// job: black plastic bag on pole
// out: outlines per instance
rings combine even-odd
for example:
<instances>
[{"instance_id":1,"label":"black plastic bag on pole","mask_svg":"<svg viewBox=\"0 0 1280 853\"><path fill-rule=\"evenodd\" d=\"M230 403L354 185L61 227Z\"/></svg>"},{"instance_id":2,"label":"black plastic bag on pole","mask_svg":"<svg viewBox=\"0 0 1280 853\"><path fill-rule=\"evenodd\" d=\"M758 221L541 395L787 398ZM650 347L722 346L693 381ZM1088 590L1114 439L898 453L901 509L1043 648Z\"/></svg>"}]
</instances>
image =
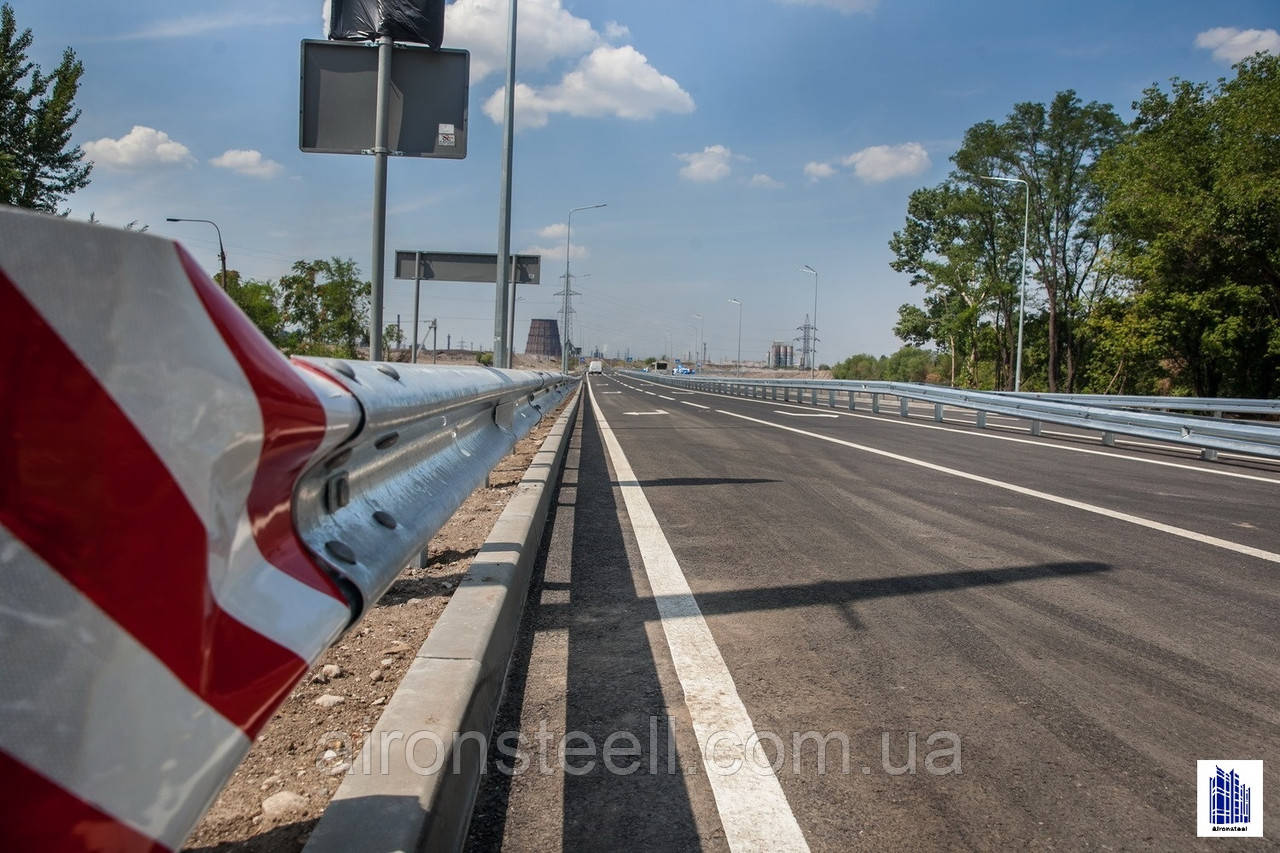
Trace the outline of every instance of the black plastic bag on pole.
<instances>
[{"instance_id":1,"label":"black plastic bag on pole","mask_svg":"<svg viewBox=\"0 0 1280 853\"><path fill-rule=\"evenodd\" d=\"M422 43L434 48L442 46L445 0L327 0L328 28L327 38L333 40L376 41L382 36L390 35L394 41Z\"/></svg>"}]
</instances>

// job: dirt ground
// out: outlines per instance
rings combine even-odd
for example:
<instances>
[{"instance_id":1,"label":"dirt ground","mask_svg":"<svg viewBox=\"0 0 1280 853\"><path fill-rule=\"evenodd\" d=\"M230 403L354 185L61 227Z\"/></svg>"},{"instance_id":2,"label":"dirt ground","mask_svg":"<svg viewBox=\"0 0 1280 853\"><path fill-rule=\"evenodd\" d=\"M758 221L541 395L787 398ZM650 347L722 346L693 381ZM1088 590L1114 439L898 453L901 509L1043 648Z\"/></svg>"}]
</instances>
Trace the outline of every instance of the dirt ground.
<instances>
[{"instance_id":1,"label":"dirt ground","mask_svg":"<svg viewBox=\"0 0 1280 853\"><path fill-rule=\"evenodd\" d=\"M563 407L542 420L490 474L490 484L474 491L429 544L427 568L407 568L357 627L320 658L273 717L223 790L188 839L185 851L244 850L271 853L300 850L349 767L345 756L357 755L367 735L497 519Z\"/></svg>"}]
</instances>

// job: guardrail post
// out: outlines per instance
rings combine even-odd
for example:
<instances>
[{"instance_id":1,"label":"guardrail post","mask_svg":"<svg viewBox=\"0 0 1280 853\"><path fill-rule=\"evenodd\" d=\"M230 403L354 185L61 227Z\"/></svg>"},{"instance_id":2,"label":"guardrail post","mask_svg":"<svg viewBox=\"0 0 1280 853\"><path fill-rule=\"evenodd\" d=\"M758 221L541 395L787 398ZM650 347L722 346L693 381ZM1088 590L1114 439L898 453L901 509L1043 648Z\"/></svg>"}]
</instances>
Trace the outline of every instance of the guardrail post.
<instances>
[{"instance_id":1,"label":"guardrail post","mask_svg":"<svg viewBox=\"0 0 1280 853\"><path fill-rule=\"evenodd\" d=\"M880 413L880 394L876 393L872 393L872 411L875 415Z\"/></svg>"},{"instance_id":2,"label":"guardrail post","mask_svg":"<svg viewBox=\"0 0 1280 853\"><path fill-rule=\"evenodd\" d=\"M849 411L855 411L856 408L855 403L856 392L851 389L848 393L848 407Z\"/></svg>"},{"instance_id":3,"label":"guardrail post","mask_svg":"<svg viewBox=\"0 0 1280 853\"><path fill-rule=\"evenodd\" d=\"M987 413L984 411L979 411L977 414L976 420L978 428L983 429L987 428Z\"/></svg>"},{"instance_id":4,"label":"guardrail post","mask_svg":"<svg viewBox=\"0 0 1280 853\"><path fill-rule=\"evenodd\" d=\"M1104 431L1101 441L1104 446L1112 447L1115 446L1115 433L1108 431Z\"/></svg>"},{"instance_id":5,"label":"guardrail post","mask_svg":"<svg viewBox=\"0 0 1280 853\"><path fill-rule=\"evenodd\" d=\"M829 389L828 394L828 402L830 408L835 408L836 402L836 393L835 389Z\"/></svg>"},{"instance_id":6,"label":"guardrail post","mask_svg":"<svg viewBox=\"0 0 1280 853\"><path fill-rule=\"evenodd\" d=\"M775 401L777 400L777 386L771 386L771 399Z\"/></svg>"},{"instance_id":7,"label":"guardrail post","mask_svg":"<svg viewBox=\"0 0 1280 853\"><path fill-rule=\"evenodd\" d=\"M943 422L943 412L944 408L942 403L934 403L934 418L935 422Z\"/></svg>"},{"instance_id":8,"label":"guardrail post","mask_svg":"<svg viewBox=\"0 0 1280 853\"><path fill-rule=\"evenodd\" d=\"M1217 461L1218 457L1218 451L1213 448L1202 448L1200 452L1200 459L1204 461Z\"/></svg>"},{"instance_id":9,"label":"guardrail post","mask_svg":"<svg viewBox=\"0 0 1280 853\"><path fill-rule=\"evenodd\" d=\"M1040 421L1032 419L1030 426L1030 435L1039 437L1041 434L1042 425Z\"/></svg>"},{"instance_id":10,"label":"guardrail post","mask_svg":"<svg viewBox=\"0 0 1280 853\"><path fill-rule=\"evenodd\" d=\"M909 400L904 397L899 397L899 413L901 417L905 418L909 416Z\"/></svg>"}]
</instances>

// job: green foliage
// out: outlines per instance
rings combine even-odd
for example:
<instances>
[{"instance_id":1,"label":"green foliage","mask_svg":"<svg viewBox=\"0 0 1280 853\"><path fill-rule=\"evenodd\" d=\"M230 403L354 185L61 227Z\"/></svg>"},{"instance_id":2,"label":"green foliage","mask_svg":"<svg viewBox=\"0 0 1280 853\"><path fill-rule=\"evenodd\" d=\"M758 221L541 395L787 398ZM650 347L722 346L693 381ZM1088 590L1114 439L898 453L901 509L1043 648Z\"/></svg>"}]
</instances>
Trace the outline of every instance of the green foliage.
<instances>
[{"instance_id":1,"label":"green foliage","mask_svg":"<svg viewBox=\"0 0 1280 853\"><path fill-rule=\"evenodd\" d=\"M488 351L477 352L476 359L479 364L486 366L492 366L493 362L493 353Z\"/></svg>"},{"instance_id":2,"label":"green foliage","mask_svg":"<svg viewBox=\"0 0 1280 853\"><path fill-rule=\"evenodd\" d=\"M1280 57L1259 55L1237 64L1235 79L1212 86L1174 79L1168 92L1152 86L1136 104L1135 134L1102 162L1101 179L1107 193L1105 223L1117 236L1115 266L1136 285L1132 300L1112 318L1117 351L1144 359L1146 372L1166 375L1176 393L1270 397L1280 394Z\"/></svg>"},{"instance_id":3,"label":"green foliage","mask_svg":"<svg viewBox=\"0 0 1280 853\"><path fill-rule=\"evenodd\" d=\"M277 347L283 347L286 342L283 317L280 306L280 294L275 285L268 281L243 280L237 270L228 270L227 281L223 283L221 273L215 273L214 281L224 288L229 296L263 334Z\"/></svg>"},{"instance_id":4,"label":"green foliage","mask_svg":"<svg viewBox=\"0 0 1280 853\"><path fill-rule=\"evenodd\" d=\"M295 354L332 355L351 358L357 356L357 347L365 340L369 317L371 284L359 279L359 272L354 260L335 257L327 260L296 261L290 273L279 280L280 309L289 332L283 348Z\"/></svg>"},{"instance_id":5,"label":"green foliage","mask_svg":"<svg viewBox=\"0 0 1280 853\"><path fill-rule=\"evenodd\" d=\"M403 345L405 336L401 327L397 324L388 324L384 329L383 336L386 343L394 348L399 348Z\"/></svg>"},{"instance_id":6,"label":"green foliage","mask_svg":"<svg viewBox=\"0 0 1280 853\"><path fill-rule=\"evenodd\" d=\"M1174 79L1168 88L1152 86L1134 106L1138 118L1126 128L1109 105L1083 102L1072 91L1060 92L1050 104L1017 103L1003 122L985 121L968 128L947 181L911 194L905 225L891 240L892 266L926 291L919 303L901 306L894 331L908 346L895 355L897 376L921 374L913 346L938 349L931 370L956 385L1012 388L1023 199L1022 186L983 180L984 174L1026 180L1029 185L1028 285L1022 383L1025 389L1272 397L1280 395L1280 57L1259 54L1235 66L1235 78L1210 85ZM887 378L888 362L857 355L836 368L851 378Z\"/></svg>"},{"instance_id":7,"label":"green foliage","mask_svg":"<svg viewBox=\"0 0 1280 853\"><path fill-rule=\"evenodd\" d=\"M911 346L906 346L891 355L878 357L864 353L854 355L832 367L833 378L869 381L881 380L886 381L939 383L950 368L950 358L946 355Z\"/></svg>"},{"instance_id":8,"label":"green foliage","mask_svg":"<svg viewBox=\"0 0 1280 853\"><path fill-rule=\"evenodd\" d=\"M64 50L60 64L51 74L44 74L38 66L27 60L27 51L34 39L29 29L19 32L12 6L6 3L0 6L0 202L52 213L66 196L87 185L92 164L84 161L83 151L70 143L73 128L81 113L73 104L84 69L70 48Z\"/></svg>"}]
</instances>

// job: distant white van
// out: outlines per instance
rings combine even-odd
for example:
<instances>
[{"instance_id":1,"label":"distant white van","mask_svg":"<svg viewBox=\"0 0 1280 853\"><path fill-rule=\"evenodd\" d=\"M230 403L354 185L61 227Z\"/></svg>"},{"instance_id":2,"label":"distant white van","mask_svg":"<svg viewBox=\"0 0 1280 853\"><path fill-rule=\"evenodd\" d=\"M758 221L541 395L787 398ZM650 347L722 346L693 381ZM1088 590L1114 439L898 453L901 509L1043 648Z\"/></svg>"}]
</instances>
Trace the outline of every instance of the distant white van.
<instances>
[{"instance_id":1,"label":"distant white van","mask_svg":"<svg viewBox=\"0 0 1280 853\"><path fill-rule=\"evenodd\" d=\"M588 372L590 374L603 374L603 366L601 360L594 360L589 363Z\"/></svg>"}]
</instances>

